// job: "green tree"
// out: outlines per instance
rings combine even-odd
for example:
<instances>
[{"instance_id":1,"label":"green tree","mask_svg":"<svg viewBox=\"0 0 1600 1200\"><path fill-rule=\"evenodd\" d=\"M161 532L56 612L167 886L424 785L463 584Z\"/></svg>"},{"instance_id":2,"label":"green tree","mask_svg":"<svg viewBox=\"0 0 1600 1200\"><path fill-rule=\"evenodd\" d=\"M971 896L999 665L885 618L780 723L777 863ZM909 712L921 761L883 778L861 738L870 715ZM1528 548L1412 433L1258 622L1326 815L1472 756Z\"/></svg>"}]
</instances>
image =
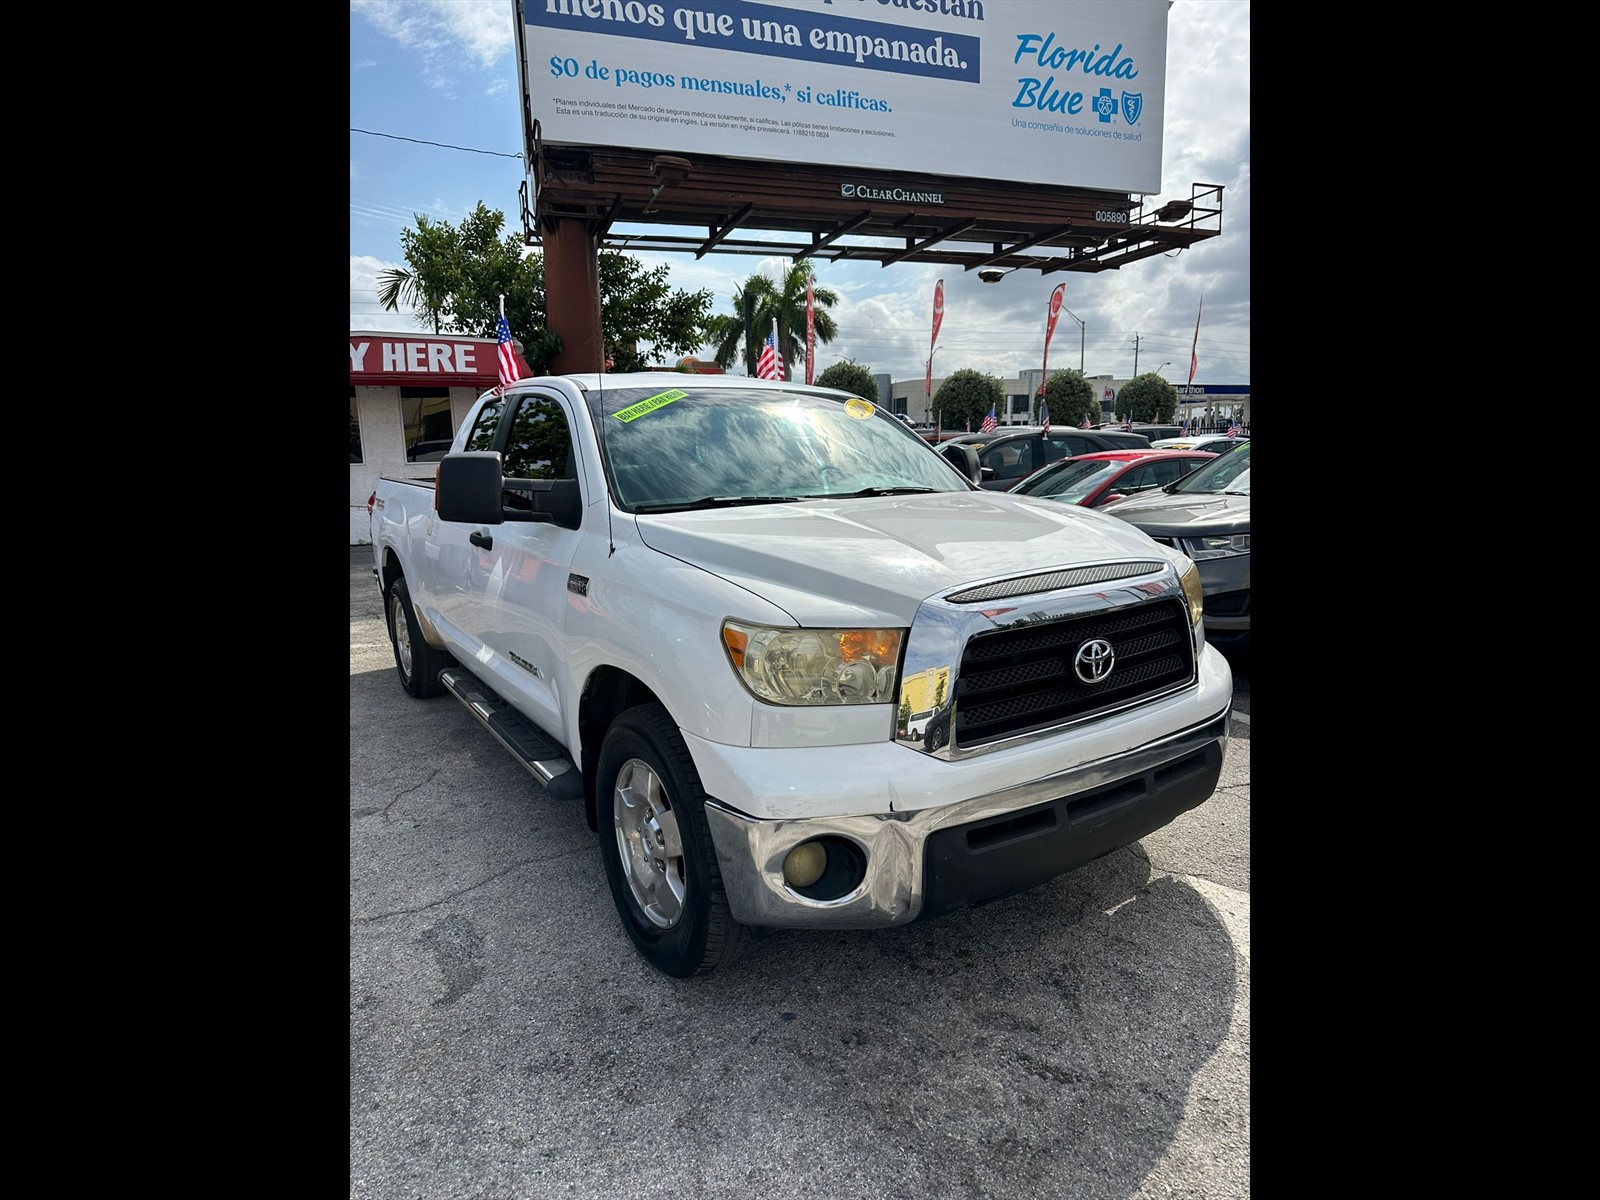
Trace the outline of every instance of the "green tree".
<instances>
[{"instance_id":1,"label":"green tree","mask_svg":"<svg viewBox=\"0 0 1600 1200\"><path fill-rule=\"evenodd\" d=\"M878 399L878 387L871 371L865 366L847 358L832 364L815 377L816 386L840 389L877 403Z\"/></svg>"},{"instance_id":2,"label":"green tree","mask_svg":"<svg viewBox=\"0 0 1600 1200\"><path fill-rule=\"evenodd\" d=\"M1048 403L1052 427L1079 426L1087 419L1091 427L1099 423L1101 411L1091 382L1077 369L1066 369L1051 374L1045 385L1045 399ZM1033 416L1035 423L1039 423L1039 414L1036 400Z\"/></svg>"},{"instance_id":3,"label":"green tree","mask_svg":"<svg viewBox=\"0 0 1600 1200\"><path fill-rule=\"evenodd\" d=\"M1001 419L1006 401L1003 383L998 377L984 374L969 368L960 368L943 380L933 399L938 424L945 429L954 429L969 423L975 431L993 407L997 420Z\"/></svg>"},{"instance_id":4,"label":"green tree","mask_svg":"<svg viewBox=\"0 0 1600 1200\"><path fill-rule=\"evenodd\" d=\"M1178 401L1176 388L1157 373L1146 373L1134 377L1118 391L1116 399L1117 410L1131 420L1149 423L1166 423L1171 421L1176 412Z\"/></svg>"},{"instance_id":5,"label":"green tree","mask_svg":"<svg viewBox=\"0 0 1600 1200\"><path fill-rule=\"evenodd\" d=\"M535 374L547 373L561 347L559 337L549 331L542 255L526 252L520 236L502 236L506 217L480 203L456 228L417 214L415 230L402 230L401 247L408 266L380 274L379 303L394 312L403 305L438 332L494 338L503 294L508 325L524 348L524 357ZM652 341L658 354L677 355L702 344L713 293L706 290L693 293L669 290L666 264L648 271L632 256L607 251L599 255L602 336L618 371L643 367L639 342Z\"/></svg>"},{"instance_id":6,"label":"green tree","mask_svg":"<svg viewBox=\"0 0 1600 1200\"><path fill-rule=\"evenodd\" d=\"M747 375L756 375L760 348L776 322L778 330L778 346L784 360L786 377L803 377L806 325L806 285L813 268L808 261L795 262L777 283L760 274L751 275L733 294L734 316L718 315L707 320L709 339L717 365L728 371L742 356ZM838 335L837 323L829 311L840 299L834 290L812 284L813 320L817 345L825 345ZM746 326L747 305L749 320Z\"/></svg>"}]
</instances>

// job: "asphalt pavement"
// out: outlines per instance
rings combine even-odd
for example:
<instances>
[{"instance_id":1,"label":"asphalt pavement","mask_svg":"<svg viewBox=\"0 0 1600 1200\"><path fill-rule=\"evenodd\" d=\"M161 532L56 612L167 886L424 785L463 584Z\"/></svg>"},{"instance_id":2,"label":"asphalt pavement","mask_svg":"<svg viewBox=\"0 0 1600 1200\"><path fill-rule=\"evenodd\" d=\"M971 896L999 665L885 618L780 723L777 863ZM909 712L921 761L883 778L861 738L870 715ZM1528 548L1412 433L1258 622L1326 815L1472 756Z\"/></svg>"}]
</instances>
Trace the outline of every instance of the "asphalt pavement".
<instances>
[{"instance_id":1,"label":"asphalt pavement","mask_svg":"<svg viewBox=\"0 0 1600 1200\"><path fill-rule=\"evenodd\" d=\"M452 696L416 702L399 687L367 546L351 546L350 705L350 1196L364 1200L519 1197L838 1200L855 1198L1248 1197L1250 1189L1250 751L1248 663L1236 665L1237 710L1217 794L1142 841L1031 891L911 926L876 931L778 932L711 976L679 981L658 974L635 953L613 910L594 836L576 809L556 802Z\"/></svg>"}]
</instances>

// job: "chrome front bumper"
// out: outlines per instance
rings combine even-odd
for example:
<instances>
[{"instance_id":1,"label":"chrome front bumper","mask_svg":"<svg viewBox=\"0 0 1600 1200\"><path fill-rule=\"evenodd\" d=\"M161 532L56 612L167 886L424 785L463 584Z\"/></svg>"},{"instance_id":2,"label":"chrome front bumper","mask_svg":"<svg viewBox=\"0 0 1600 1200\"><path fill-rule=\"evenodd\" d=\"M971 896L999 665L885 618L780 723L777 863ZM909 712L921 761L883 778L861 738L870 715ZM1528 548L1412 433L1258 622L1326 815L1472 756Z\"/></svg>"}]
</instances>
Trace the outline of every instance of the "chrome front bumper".
<instances>
[{"instance_id":1,"label":"chrome front bumper","mask_svg":"<svg viewBox=\"0 0 1600 1200\"><path fill-rule=\"evenodd\" d=\"M1217 768L1228 737L1231 703L1217 717L1125 753L944 806L903 813L793 819L756 820L710 798L705 810L733 917L748 925L805 928L867 928L908 923L922 915L928 898L927 846L935 834L1062 801L1067 802L1043 824L1060 869L1046 865L1033 885L1149 833L1208 796L1215 776L1195 800L1192 779L1185 785L1169 767L1216 746ZM834 900L818 901L802 896L783 882L783 860L797 844L830 835L850 840L866 854L866 874L857 889ZM970 860L998 876L978 886L979 898L1016 889L1005 876L1015 859L1003 852ZM1104 797L1080 815L1072 813L1072 798L1091 792ZM1175 803L1162 780L1169 775L1191 791ZM974 867L958 868L959 883L945 885L959 891L973 883ZM1027 865L1037 875L1041 867L1036 854ZM955 906L947 893L937 910Z\"/></svg>"}]
</instances>

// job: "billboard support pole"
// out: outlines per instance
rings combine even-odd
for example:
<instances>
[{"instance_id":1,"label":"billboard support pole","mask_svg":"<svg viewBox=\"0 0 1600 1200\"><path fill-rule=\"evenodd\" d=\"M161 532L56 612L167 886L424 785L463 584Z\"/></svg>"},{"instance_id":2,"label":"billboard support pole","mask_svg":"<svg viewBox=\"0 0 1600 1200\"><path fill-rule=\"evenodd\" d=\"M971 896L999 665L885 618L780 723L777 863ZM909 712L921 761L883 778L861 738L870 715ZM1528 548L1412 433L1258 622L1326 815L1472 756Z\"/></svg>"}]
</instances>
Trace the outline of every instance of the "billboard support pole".
<instances>
[{"instance_id":1,"label":"billboard support pole","mask_svg":"<svg viewBox=\"0 0 1600 1200\"><path fill-rule=\"evenodd\" d=\"M551 371L557 374L601 371L604 356L600 314L600 292L598 276L598 241L585 220L557 217L547 226L544 238L544 263L547 291L547 328L561 338L561 349L552 360Z\"/></svg>"}]
</instances>

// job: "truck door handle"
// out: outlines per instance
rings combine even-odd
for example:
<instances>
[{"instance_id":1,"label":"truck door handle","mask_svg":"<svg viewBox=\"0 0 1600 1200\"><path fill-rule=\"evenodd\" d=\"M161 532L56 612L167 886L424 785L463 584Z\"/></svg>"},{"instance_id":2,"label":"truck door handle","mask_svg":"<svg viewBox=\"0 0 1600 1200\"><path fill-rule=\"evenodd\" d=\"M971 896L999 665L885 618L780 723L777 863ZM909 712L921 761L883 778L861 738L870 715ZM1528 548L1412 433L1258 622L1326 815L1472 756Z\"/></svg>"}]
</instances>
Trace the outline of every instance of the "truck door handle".
<instances>
[{"instance_id":1,"label":"truck door handle","mask_svg":"<svg viewBox=\"0 0 1600 1200\"><path fill-rule=\"evenodd\" d=\"M491 536L481 531L475 531L469 535L469 542L486 550L491 550L493 545L493 540Z\"/></svg>"}]
</instances>

